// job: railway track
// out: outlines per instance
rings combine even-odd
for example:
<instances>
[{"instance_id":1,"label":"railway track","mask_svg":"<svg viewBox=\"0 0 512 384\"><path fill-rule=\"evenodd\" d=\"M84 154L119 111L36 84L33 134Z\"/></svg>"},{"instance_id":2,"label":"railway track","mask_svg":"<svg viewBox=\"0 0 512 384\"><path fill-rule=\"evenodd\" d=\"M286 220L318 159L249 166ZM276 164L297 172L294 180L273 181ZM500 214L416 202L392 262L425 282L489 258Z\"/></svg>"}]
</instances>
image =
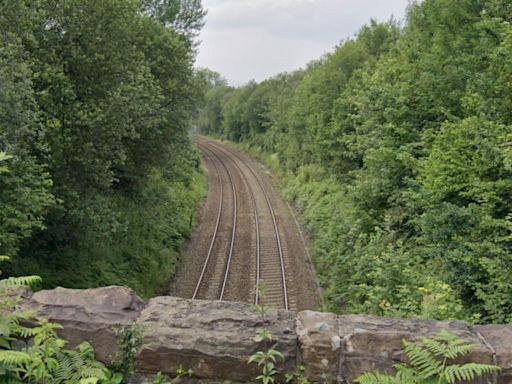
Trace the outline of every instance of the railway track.
<instances>
[{"instance_id":1,"label":"railway track","mask_svg":"<svg viewBox=\"0 0 512 384\"><path fill-rule=\"evenodd\" d=\"M260 259L261 244L260 235L260 223L256 201L253 190L250 187L247 178L240 167L237 162L230 158L232 164L236 167L246 186L249 192L250 200L255 231L255 248L253 252L255 257L255 264L256 268L255 277L253 284L256 288L254 294L255 298L254 300L255 304L259 304L259 294L260 292L259 287L261 274L260 271L261 260ZM200 139L196 139L196 143L200 142Z\"/></svg>"},{"instance_id":2,"label":"railway track","mask_svg":"<svg viewBox=\"0 0 512 384\"><path fill-rule=\"evenodd\" d=\"M215 227L205 259L204 263L191 299L206 298L213 298L217 296L219 300L223 300L229 275L235 242L237 226L237 211L238 207L237 196L237 192L232 173L219 156L204 145L200 145L201 150L210 157L215 168L218 177L220 190L218 212ZM221 172L219 167L214 159L219 163L224 170L231 190L231 199L232 204L231 206L232 216L231 235L227 240L225 236L219 236L222 216L230 216L225 210L224 197L225 199L225 190L223 186ZM227 256L225 259L221 256L224 254ZM218 294L214 293L218 290Z\"/></svg>"},{"instance_id":3,"label":"railway track","mask_svg":"<svg viewBox=\"0 0 512 384\"><path fill-rule=\"evenodd\" d=\"M265 288L264 303L286 309L296 309L296 300L289 300L286 269L287 246L283 242L276 213L272 203L272 199L263 182L251 166L240 156L235 152L207 140L196 138L195 140L202 152L210 159L215 159L225 171L228 176L232 190L232 194L236 199L237 194L233 174L229 169L232 165L237 171L249 191L255 234L255 240L251 245L255 276L231 276L245 283L252 280L256 285L263 281ZM221 191L216 225L199 279L192 298L202 298L200 291L208 286L215 286L219 284L218 280L207 276L219 276L218 272L209 272L209 268L215 268L219 269L218 265L222 265L221 260L227 256L221 254L216 256L217 262L212 262L212 255L215 251L215 244L222 241L218 239L218 229L223 209L227 206L223 203L224 195L222 185L220 167L214 162ZM233 261L236 232L236 211L233 216L232 235L224 269L224 277L218 300L224 300ZM256 288L253 300L257 304L261 301ZM236 288L237 282L230 284ZM237 204L235 200L235 212ZM227 164L227 160L231 165Z\"/></svg>"}]
</instances>

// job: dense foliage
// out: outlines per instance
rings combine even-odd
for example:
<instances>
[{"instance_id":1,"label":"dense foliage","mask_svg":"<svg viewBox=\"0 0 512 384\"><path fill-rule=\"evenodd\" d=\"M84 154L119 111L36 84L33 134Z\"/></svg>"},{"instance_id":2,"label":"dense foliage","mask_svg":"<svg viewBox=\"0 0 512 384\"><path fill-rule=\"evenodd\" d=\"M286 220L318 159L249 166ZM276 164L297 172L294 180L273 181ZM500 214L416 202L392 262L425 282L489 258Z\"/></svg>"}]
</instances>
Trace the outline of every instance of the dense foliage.
<instances>
[{"instance_id":1,"label":"dense foliage","mask_svg":"<svg viewBox=\"0 0 512 384\"><path fill-rule=\"evenodd\" d=\"M12 256L12 270L24 274L28 272L41 275L45 284L51 286L87 287L105 284L122 284L132 286L145 296L151 295L171 277L180 245L189 231L194 207L204 190L204 183L198 171L198 156L192 149L188 132L201 90L192 66L195 54L195 37L203 22L204 13L199 0L68 0L58 1L36 0L0 0L0 150L6 153L5 165L10 169L0 177L0 252Z\"/></svg>"},{"instance_id":2,"label":"dense foliage","mask_svg":"<svg viewBox=\"0 0 512 384\"><path fill-rule=\"evenodd\" d=\"M480 322L512 322L512 131L512 4L501 0L425 0L411 3L404 25L372 22L351 39L344 41L331 53L302 70L234 89L222 84L208 91L205 104L197 120L201 132L248 144L283 173L283 190L300 211L305 226L313 235L313 251L317 270L331 309L344 312L400 316L425 316L438 319L462 318Z\"/></svg>"}]
</instances>

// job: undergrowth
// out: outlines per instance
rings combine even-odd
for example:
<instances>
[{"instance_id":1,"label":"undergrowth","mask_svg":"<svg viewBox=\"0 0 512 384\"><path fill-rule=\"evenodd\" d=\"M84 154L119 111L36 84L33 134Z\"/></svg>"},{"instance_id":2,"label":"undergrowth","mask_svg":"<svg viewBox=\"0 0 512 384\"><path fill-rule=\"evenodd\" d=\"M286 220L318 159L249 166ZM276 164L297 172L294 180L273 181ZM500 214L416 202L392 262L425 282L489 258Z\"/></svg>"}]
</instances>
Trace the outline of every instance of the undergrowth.
<instances>
[{"instance_id":1,"label":"undergrowth","mask_svg":"<svg viewBox=\"0 0 512 384\"><path fill-rule=\"evenodd\" d=\"M45 255L29 255L16 259L12 273L17 274L35 273L44 277L44 287L64 286L71 288L86 288L110 285L119 285L131 287L143 298L151 298L160 292L170 279L174 276L181 247L185 239L190 236L198 204L206 196L207 186L205 175L199 172L195 172L189 185L169 182L159 171L154 171L149 178L148 185L144 192L136 196L112 198L110 202L114 214L112 232L100 233L94 228L84 232L78 242L71 242L72 246L62 246Z\"/></svg>"}]
</instances>

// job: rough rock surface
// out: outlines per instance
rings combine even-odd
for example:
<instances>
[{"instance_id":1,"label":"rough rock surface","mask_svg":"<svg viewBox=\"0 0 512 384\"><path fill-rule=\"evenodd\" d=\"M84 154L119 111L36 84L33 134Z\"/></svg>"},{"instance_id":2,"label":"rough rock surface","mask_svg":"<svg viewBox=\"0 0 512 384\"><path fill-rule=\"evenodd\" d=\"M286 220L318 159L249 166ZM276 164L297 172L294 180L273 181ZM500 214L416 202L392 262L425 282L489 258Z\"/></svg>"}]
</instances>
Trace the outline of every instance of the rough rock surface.
<instances>
[{"instance_id":1,"label":"rough rock surface","mask_svg":"<svg viewBox=\"0 0 512 384\"><path fill-rule=\"evenodd\" d=\"M337 316L330 313L323 313L311 311L304 311L297 314L297 333L299 345L299 361L304 364L306 369L305 373L310 380L316 382L336 382L338 377L341 348L341 339L339 336L339 325Z\"/></svg>"},{"instance_id":2,"label":"rough rock surface","mask_svg":"<svg viewBox=\"0 0 512 384\"><path fill-rule=\"evenodd\" d=\"M258 370L255 364L248 364L249 357L255 352L266 349L275 343L268 345L258 339L257 332L264 328L270 330L276 340L276 347L285 357L284 363L279 365L286 371L292 370L296 359L295 317L292 312L280 311L269 316L266 322L248 304L200 300L194 301L171 297L157 297L152 299L144 310L138 322L146 331L146 336L137 358L137 368L141 371L173 373L181 366L186 369L192 368L196 377L209 379L239 381L253 381L258 374Z\"/></svg>"},{"instance_id":3,"label":"rough rock surface","mask_svg":"<svg viewBox=\"0 0 512 384\"><path fill-rule=\"evenodd\" d=\"M377 370L388 373L394 363L406 360L403 351L402 340L418 340L421 336L428 337L435 337L441 330L445 330L479 346L464 358L463 362L470 361L489 364L493 363L492 354L481 342L477 336L465 322L451 321L440 322L425 320L403 320L386 318L355 316L339 316L339 335L342 340L342 354L340 362L341 379L347 382L353 382L361 373Z\"/></svg>"},{"instance_id":4,"label":"rough rock surface","mask_svg":"<svg viewBox=\"0 0 512 384\"><path fill-rule=\"evenodd\" d=\"M465 322L439 322L424 320L403 320L373 317L353 316L336 316L332 314L309 311L304 311L297 314L297 331L301 359L306 369L304 374L313 382L336 382L351 383L362 373L372 371L391 372L391 368L395 363L406 360L403 351L402 340L418 340L421 336L432 337L438 334L443 329L448 331L478 345L473 352L462 360L489 364L493 363L492 351L483 343L476 333ZM512 356L509 348L504 343L503 348L508 358Z\"/></svg>"},{"instance_id":5,"label":"rough rock surface","mask_svg":"<svg viewBox=\"0 0 512 384\"><path fill-rule=\"evenodd\" d=\"M24 308L37 310L38 315L63 325L63 329L59 331L60 336L69 341L68 346L72 348L83 341L89 341L95 349L98 359L105 362L109 362L111 357L117 352L117 346L113 328L135 322L145 304L131 289L124 287L111 286L102 288L80 290L68 289L60 287L52 290L44 290L33 294L29 300L25 303Z\"/></svg>"},{"instance_id":6,"label":"rough rock surface","mask_svg":"<svg viewBox=\"0 0 512 384\"><path fill-rule=\"evenodd\" d=\"M441 322L422 320L409 320L356 316L337 316L333 314L307 311L297 313L278 311L263 319L247 304L228 302L189 300L172 297L155 297L146 305L131 289L120 287L108 287L99 289L77 290L60 288L33 294L25 290L19 292L23 299L23 309L37 309L39 315L61 324L64 328L60 333L73 346L85 340L91 342L101 360L107 362L116 352L116 343L113 328L132 323L142 326L146 335L136 359L136 366L141 375L151 375L160 371L172 375L181 367L193 369L195 377L186 383L254 382L259 371L255 364L248 364L249 356L258 351L263 351L274 345L286 357L279 367L282 373L291 372L299 361L305 368L305 374L312 382L331 383L352 383L363 372L378 370L388 373L396 362L403 361L402 339L417 340L422 336L433 337L444 329L476 344L477 348L462 360L499 365L503 369L499 379L492 382L512 383L512 325L492 325L472 327L463 322ZM264 327L274 334L275 341L269 344L258 339L257 334ZM491 377L474 383L487 383ZM282 375L278 382L284 382Z\"/></svg>"},{"instance_id":7,"label":"rough rock surface","mask_svg":"<svg viewBox=\"0 0 512 384\"><path fill-rule=\"evenodd\" d=\"M512 383L512 326L508 325L484 325L475 327L475 331L480 335L484 344L490 349L494 359L494 363L502 368L501 377L501 383Z\"/></svg>"}]
</instances>

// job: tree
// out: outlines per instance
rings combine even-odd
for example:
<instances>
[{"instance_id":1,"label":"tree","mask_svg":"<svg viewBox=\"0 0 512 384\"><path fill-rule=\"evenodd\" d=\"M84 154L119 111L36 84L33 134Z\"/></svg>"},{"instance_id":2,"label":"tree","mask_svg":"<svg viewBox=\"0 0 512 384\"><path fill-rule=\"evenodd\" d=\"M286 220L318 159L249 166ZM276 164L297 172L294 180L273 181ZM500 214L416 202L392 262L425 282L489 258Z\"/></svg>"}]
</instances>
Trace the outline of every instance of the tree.
<instances>
[{"instance_id":1,"label":"tree","mask_svg":"<svg viewBox=\"0 0 512 384\"><path fill-rule=\"evenodd\" d=\"M189 230L190 212L203 187L198 181L198 156L192 148L188 132L200 97L193 67L194 55L192 37L201 25L204 14L199 1L156 1L122 0L0 1L0 32L2 36L0 51L0 102L0 151L7 151L12 158L7 160L10 171L0 181L2 203L7 208L0 213L0 241L4 250L13 256L12 272L25 273L28 268L39 272L47 285L90 286L101 284L124 283L150 294L171 275L179 247ZM153 275L149 285L142 270L144 262ZM127 241L141 237L135 246ZM148 230L145 224L151 221L153 226Z\"/></svg>"},{"instance_id":2,"label":"tree","mask_svg":"<svg viewBox=\"0 0 512 384\"><path fill-rule=\"evenodd\" d=\"M191 40L196 37L199 31L204 24L204 19L206 12L202 6L201 0L142 0L143 11L162 24Z\"/></svg>"},{"instance_id":3,"label":"tree","mask_svg":"<svg viewBox=\"0 0 512 384\"><path fill-rule=\"evenodd\" d=\"M21 241L29 237L34 229L44 228L44 215L55 202L50 190L52 183L50 176L41 160L46 150L41 143L44 134L39 117L39 113L35 100L30 79L32 75L30 68L23 60L23 50L18 39L9 34L0 49L0 93L0 149L2 156L0 160L3 171L0 175L0 203L2 207L0 211L0 254L15 255L19 249Z\"/></svg>"}]
</instances>

